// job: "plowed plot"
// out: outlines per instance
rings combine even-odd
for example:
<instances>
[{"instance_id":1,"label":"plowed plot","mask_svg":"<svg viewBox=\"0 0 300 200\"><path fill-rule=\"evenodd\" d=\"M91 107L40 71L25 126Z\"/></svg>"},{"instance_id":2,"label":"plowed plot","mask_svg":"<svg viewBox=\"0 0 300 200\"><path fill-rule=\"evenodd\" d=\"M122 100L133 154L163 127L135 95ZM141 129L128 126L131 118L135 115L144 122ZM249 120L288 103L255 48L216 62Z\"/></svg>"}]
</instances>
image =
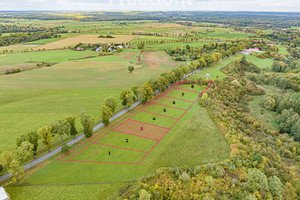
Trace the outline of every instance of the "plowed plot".
<instances>
[{"instance_id":1,"label":"plowed plot","mask_svg":"<svg viewBox=\"0 0 300 200\"><path fill-rule=\"evenodd\" d=\"M105 138L100 139L94 143L99 143L114 146L116 146L128 149L132 149L141 151L146 152L150 151L151 149L158 141L148 139L131 135L113 131L112 132L104 137ZM161 134L160 138L162 136ZM145 134L140 134L143 135Z\"/></svg>"},{"instance_id":2,"label":"plowed plot","mask_svg":"<svg viewBox=\"0 0 300 200\"><path fill-rule=\"evenodd\" d=\"M115 43L117 44L126 43L136 38L138 36L128 35L113 35L114 38L98 38L98 35L78 35L80 36L72 37L53 42L34 48L37 49L44 49L48 50L53 49L61 49L65 47L68 48L69 46L73 46L78 44L79 43L88 43L92 44L101 43Z\"/></svg>"},{"instance_id":3,"label":"plowed plot","mask_svg":"<svg viewBox=\"0 0 300 200\"><path fill-rule=\"evenodd\" d=\"M122 132L128 134L135 135L141 137L157 140L160 140L167 131L167 129L158 127L152 125L134 121L128 120L114 129L115 131Z\"/></svg>"},{"instance_id":4,"label":"plowed plot","mask_svg":"<svg viewBox=\"0 0 300 200\"><path fill-rule=\"evenodd\" d=\"M93 144L87 148L86 148L84 152L81 152L71 159L69 161L88 162L110 163L129 164L137 164L145 155L145 153L141 152L128 150L109 146L106 146L98 144Z\"/></svg>"},{"instance_id":5,"label":"plowed plot","mask_svg":"<svg viewBox=\"0 0 300 200\"><path fill-rule=\"evenodd\" d=\"M178 119L183 115L185 111L183 110L178 109L165 106L156 104L154 104L149 107L148 107L144 110L145 112L154 113L168 117ZM171 105L170 103L169 105Z\"/></svg>"},{"instance_id":6,"label":"plowed plot","mask_svg":"<svg viewBox=\"0 0 300 200\"><path fill-rule=\"evenodd\" d=\"M193 103L200 95L200 93L191 92L187 91L185 91L178 89L176 89L174 90L164 96L168 98L173 98L175 100L180 100L189 102Z\"/></svg>"}]
</instances>

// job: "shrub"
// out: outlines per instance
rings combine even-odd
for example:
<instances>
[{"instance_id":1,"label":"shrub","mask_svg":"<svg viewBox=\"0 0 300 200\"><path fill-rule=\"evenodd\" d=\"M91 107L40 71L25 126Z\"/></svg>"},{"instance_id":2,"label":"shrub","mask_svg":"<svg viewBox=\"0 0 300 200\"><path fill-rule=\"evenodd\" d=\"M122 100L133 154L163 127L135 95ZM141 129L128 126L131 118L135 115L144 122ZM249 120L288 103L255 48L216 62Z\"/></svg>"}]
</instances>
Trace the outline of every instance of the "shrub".
<instances>
[{"instance_id":1,"label":"shrub","mask_svg":"<svg viewBox=\"0 0 300 200\"><path fill-rule=\"evenodd\" d=\"M190 176L185 172L183 172L181 177L179 178L183 181L186 182L190 181Z\"/></svg>"},{"instance_id":2,"label":"shrub","mask_svg":"<svg viewBox=\"0 0 300 200\"><path fill-rule=\"evenodd\" d=\"M3 167L0 163L0 172L4 171L3 170Z\"/></svg>"},{"instance_id":3,"label":"shrub","mask_svg":"<svg viewBox=\"0 0 300 200\"><path fill-rule=\"evenodd\" d=\"M133 71L134 71L134 67L130 65L129 64L128 69L130 73Z\"/></svg>"},{"instance_id":4,"label":"shrub","mask_svg":"<svg viewBox=\"0 0 300 200\"><path fill-rule=\"evenodd\" d=\"M66 144L65 143L62 147L61 152L64 154L68 153L70 150L70 146L69 146Z\"/></svg>"}]
</instances>

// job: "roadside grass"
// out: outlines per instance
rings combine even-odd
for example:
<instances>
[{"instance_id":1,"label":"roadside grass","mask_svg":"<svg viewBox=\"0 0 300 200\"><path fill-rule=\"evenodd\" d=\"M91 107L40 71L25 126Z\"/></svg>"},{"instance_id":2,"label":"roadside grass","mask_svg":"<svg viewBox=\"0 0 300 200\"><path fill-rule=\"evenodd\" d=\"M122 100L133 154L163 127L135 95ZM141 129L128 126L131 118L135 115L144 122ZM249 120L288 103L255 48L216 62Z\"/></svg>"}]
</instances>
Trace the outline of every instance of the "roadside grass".
<instances>
[{"instance_id":1,"label":"roadside grass","mask_svg":"<svg viewBox=\"0 0 300 200\"><path fill-rule=\"evenodd\" d=\"M258 67L264 69L271 69L272 63L273 65L273 60L269 58L263 59L257 58L256 56L252 55L247 55L246 57L249 62L251 62Z\"/></svg>"}]
</instances>

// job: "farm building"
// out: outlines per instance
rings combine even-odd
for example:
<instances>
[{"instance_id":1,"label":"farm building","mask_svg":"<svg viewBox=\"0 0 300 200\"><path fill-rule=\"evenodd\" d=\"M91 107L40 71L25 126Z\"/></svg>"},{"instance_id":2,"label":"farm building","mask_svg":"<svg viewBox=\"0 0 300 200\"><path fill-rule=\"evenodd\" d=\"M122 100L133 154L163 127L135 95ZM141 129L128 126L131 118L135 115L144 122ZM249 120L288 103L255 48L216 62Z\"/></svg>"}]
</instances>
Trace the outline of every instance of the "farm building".
<instances>
[{"instance_id":1,"label":"farm building","mask_svg":"<svg viewBox=\"0 0 300 200\"><path fill-rule=\"evenodd\" d=\"M6 193L5 189L2 187L0 187L0 200L9 200L9 198L7 194Z\"/></svg>"},{"instance_id":2,"label":"farm building","mask_svg":"<svg viewBox=\"0 0 300 200\"><path fill-rule=\"evenodd\" d=\"M258 49L260 48L250 48L247 50L240 53L248 55L254 52L257 53L262 52Z\"/></svg>"}]
</instances>

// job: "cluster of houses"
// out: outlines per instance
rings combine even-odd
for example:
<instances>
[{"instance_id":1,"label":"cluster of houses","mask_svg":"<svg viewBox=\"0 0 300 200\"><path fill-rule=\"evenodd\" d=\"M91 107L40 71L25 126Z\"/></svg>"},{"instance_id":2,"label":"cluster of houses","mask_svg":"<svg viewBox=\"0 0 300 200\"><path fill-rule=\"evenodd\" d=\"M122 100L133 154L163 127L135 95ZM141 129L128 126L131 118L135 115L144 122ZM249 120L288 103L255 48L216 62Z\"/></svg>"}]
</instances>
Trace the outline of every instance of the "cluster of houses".
<instances>
[{"instance_id":1,"label":"cluster of houses","mask_svg":"<svg viewBox=\"0 0 300 200\"><path fill-rule=\"evenodd\" d=\"M111 44L107 43L109 44L85 44L77 45L74 50L77 51L82 51L87 49L90 48L94 51L99 52L101 51L106 52L116 52L118 48L119 49L123 49L124 47L123 45L115 44Z\"/></svg>"},{"instance_id":2,"label":"cluster of houses","mask_svg":"<svg viewBox=\"0 0 300 200\"><path fill-rule=\"evenodd\" d=\"M261 52L259 48L250 48L240 53L247 55L248 55L252 53L261 53L262 51Z\"/></svg>"}]
</instances>

